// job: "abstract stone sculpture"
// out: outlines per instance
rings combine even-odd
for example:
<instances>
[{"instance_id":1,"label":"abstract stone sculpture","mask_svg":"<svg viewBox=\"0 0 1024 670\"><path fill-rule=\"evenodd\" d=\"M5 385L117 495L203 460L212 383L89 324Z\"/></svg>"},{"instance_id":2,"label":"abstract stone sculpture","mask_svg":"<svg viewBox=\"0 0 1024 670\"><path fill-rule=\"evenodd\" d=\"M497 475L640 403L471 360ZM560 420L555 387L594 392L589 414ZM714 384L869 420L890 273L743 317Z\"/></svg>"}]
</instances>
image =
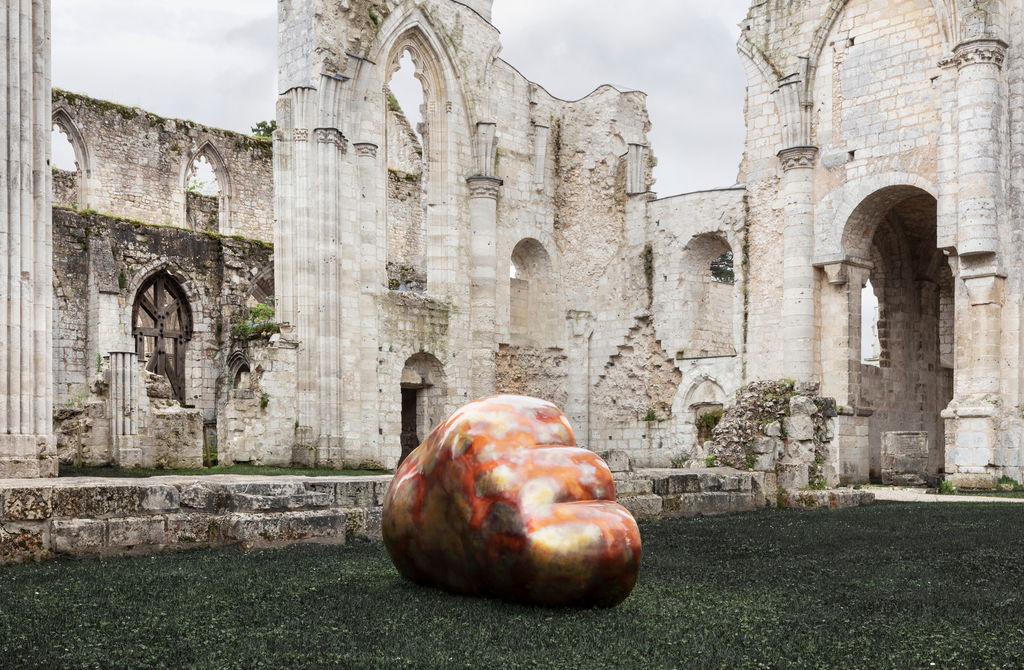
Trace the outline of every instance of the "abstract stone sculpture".
<instances>
[{"instance_id":1,"label":"abstract stone sculpture","mask_svg":"<svg viewBox=\"0 0 1024 670\"><path fill-rule=\"evenodd\" d=\"M554 606L615 606L627 598L637 581L641 555L640 529L629 512L615 502L615 488L609 468L595 453L575 447L575 438L565 416L551 403L527 397L501 395L487 397L465 406L442 423L400 466L386 495L383 514L383 539L396 567L402 576L416 583L436 585L456 594L494 596L510 600Z\"/></svg>"}]
</instances>

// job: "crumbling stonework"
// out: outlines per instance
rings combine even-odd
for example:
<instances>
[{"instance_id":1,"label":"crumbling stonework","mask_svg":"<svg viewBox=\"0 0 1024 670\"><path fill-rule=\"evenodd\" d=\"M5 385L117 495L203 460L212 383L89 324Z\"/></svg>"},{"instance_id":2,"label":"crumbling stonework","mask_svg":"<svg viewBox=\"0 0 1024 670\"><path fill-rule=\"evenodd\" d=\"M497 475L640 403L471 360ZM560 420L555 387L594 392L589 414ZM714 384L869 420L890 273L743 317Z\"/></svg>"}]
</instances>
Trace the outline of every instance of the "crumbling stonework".
<instances>
[{"instance_id":1,"label":"crumbling stonework","mask_svg":"<svg viewBox=\"0 0 1024 670\"><path fill-rule=\"evenodd\" d=\"M52 101L53 123L66 134L75 151L77 166L75 195L72 201L64 177L55 182L54 204L71 206L74 202L79 210L91 210L153 224L164 225L272 241L274 227L272 148L269 140L204 126L185 120L169 119L138 109L54 89ZM220 192L212 202L187 191L198 159L205 158L214 170Z\"/></svg>"},{"instance_id":2,"label":"crumbling stonework","mask_svg":"<svg viewBox=\"0 0 1024 670\"><path fill-rule=\"evenodd\" d=\"M737 391L735 402L726 412L714 430L711 440L702 445L697 458L707 457L708 463L766 473L767 487L776 482L779 488L789 490L820 490L834 487L839 483L837 451L833 448L835 404L832 399L817 397L817 384L797 384L790 382L753 382Z\"/></svg>"},{"instance_id":3,"label":"crumbling stonework","mask_svg":"<svg viewBox=\"0 0 1024 670\"><path fill-rule=\"evenodd\" d=\"M496 360L496 393L528 396L546 400L560 407L565 406L568 400L569 361L565 353L556 349L542 350L526 347L501 345Z\"/></svg>"}]
</instances>

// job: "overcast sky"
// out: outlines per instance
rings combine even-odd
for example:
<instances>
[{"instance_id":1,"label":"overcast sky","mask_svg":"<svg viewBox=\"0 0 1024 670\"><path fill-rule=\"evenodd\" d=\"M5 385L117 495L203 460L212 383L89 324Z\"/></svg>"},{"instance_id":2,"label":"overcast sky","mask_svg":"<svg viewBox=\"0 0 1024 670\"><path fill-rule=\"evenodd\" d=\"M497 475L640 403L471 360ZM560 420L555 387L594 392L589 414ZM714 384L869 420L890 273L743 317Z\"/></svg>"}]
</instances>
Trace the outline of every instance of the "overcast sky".
<instances>
[{"instance_id":1,"label":"overcast sky","mask_svg":"<svg viewBox=\"0 0 1024 670\"><path fill-rule=\"evenodd\" d=\"M742 116L745 76L734 47L749 0L495 0L493 22L502 33L502 58L557 97L577 100L604 83L646 91L653 127L650 138L659 161L656 189L661 196L734 184L741 155L744 129ZM276 95L276 1L270 0L53 0L53 84L58 87L141 108L160 114L246 133L258 121L273 118Z\"/></svg>"}]
</instances>

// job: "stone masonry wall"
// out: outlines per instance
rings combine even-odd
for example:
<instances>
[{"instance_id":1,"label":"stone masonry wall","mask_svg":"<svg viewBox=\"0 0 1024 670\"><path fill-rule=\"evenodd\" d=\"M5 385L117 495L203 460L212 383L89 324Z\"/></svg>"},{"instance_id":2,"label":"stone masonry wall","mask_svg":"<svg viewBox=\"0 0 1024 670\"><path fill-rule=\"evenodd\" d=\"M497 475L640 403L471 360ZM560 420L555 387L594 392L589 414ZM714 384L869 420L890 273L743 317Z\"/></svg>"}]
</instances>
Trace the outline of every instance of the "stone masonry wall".
<instances>
[{"instance_id":1,"label":"stone masonry wall","mask_svg":"<svg viewBox=\"0 0 1024 670\"><path fill-rule=\"evenodd\" d=\"M272 242L274 221L272 149L271 141L200 125L191 121L163 118L145 111L55 89L53 93L54 122L63 125L73 125L75 130L67 135L86 164L79 166L80 191L77 200L78 209L90 209L151 224L190 227L186 210L186 189L191 165L200 156L205 156L215 171L220 191L220 211L215 232Z\"/></svg>"},{"instance_id":2,"label":"stone masonry wall","mask_svg":"<svg viewBox=\"0 0 1024 670\"><path fill-rule=\"evenodd\" d=\"M55 408L82 406L100 359L110 351L136 350L131 335L132 306L143 283L156 273L166 272L180 285L189 302L192 316L193 339L188 345L185 375L187 402L202 412L207 422L216 420L218 391L228 358L232 325L243 317L243 307L258 277L272 267L272 247L259 241L206 234L58 209L54 211L54 309L54 372L57 385Z\"/></svg>"}]
</instances>

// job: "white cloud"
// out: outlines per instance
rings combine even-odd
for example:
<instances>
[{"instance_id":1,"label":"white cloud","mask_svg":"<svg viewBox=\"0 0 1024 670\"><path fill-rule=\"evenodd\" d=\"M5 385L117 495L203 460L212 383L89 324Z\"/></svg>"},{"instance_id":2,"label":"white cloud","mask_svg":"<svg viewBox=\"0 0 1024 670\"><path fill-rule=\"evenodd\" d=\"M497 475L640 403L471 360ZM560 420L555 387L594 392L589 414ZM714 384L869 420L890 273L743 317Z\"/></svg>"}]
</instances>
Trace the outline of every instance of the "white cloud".
<instances>
[{"instance_id":1,"label":"white cloud","mask_svg":"<svg viewBox=\"0 0 1024 670\"><path fill-rule=\"evenodd\" d=\"M601 84L608 83L646 91L654 129L650 137L659 160L657 189L661 195L733 184L741 156L744 127L742 115L745 78L734 46L749 0L631 0L495 0L494 17L504 48L501 57L558 97L569 99L585 96ZM129 105L137 105L155 113L245 132L258 121L273 118L276 99L276 3L272 0L53 0L53 85Z\"/></svg>"}]
</instances>

